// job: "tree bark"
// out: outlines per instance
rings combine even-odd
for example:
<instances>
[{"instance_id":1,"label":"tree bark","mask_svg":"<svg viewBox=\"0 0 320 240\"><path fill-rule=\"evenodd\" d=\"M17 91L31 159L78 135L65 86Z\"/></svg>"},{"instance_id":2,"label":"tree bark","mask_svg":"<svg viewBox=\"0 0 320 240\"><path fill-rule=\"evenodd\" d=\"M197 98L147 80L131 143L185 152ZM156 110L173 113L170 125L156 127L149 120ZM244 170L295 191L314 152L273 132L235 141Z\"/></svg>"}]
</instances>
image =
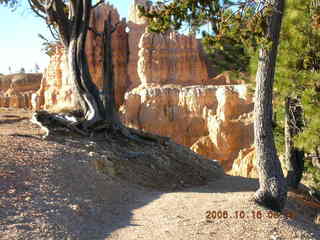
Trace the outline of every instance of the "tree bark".
<instances>
[{"instance_id":1,"label":"tree bark","mask_svg":"<svg viewBox=\"0 0 320 240\"><path fill-rule=\"evenodd\" d=\"M112 49L112 32L116 29L112 25L112 19L110 13L108 17L104 24L104 53L105 55L103 64L104 68L103 87L103 91L102 100L104 105L105 113L105 120L107 124L112 125L116 128L118 128L122 125L116 108L115 97L115 89L113 64Z\"/></svg>"},{"instance_id":2,"label":"tree bark","mask_svg":"<svg viewBox=\"0 0 320 240\"><path fill-rule=\"evenodd\" d=\"M80 96L85 116L85 121L83 121L83 129L89 129L94 126L99 122L103 121L103 114L104 110L102 102L99 95L99 90L93 82L90 74L86 56L85 51L85 42L87 34L89 27L89 19L91 11L91 0L79 0L75 6L71 8L74 9L74 16L72 16L74 22L72 26L70 41L68 48L69 51L68 58L70 74L71 81L75 83L76 88Z\"/></svg>"},{"instance_id":3,"label":"tree bark","mask_svg":"<svg viewBox=\"0 0 320 240\"><path fill-rule=\"evenodd\" d=\"M255 105L254 110L255 118L254 123L255 143L257 155L257 163L259 174L259 180L260 186L255 195L255 201L259 204L276 211L281 211L284 207L287 196L287 188L285 179L282 171L280 162L276 151L272 129L272 118L273 114L272 101L274 77L277 51L284 7L284 0L273 0L273 11L271 16L267 17L267 36L272 43L271 48L261 48L259 54L259 62L256 77Z\"/></svg>"},{"instance_id":4,"label":"tree bark","mask_svg":"<svg viewBox=\"0 0 320 240\"><path fill-rule=\"evenodd\" d=\"M302 115L302 110L297 99L292 99L294 98L287 97L285 103L285 144L286 150L285 155L286 163L288 171L287 178L287 183L290 188L297 189L302 177L303 172L304 168L304 151L298 149L294 147L293 143L293 139L301 130L303 126Z\"/></svg>"}]
</instances>

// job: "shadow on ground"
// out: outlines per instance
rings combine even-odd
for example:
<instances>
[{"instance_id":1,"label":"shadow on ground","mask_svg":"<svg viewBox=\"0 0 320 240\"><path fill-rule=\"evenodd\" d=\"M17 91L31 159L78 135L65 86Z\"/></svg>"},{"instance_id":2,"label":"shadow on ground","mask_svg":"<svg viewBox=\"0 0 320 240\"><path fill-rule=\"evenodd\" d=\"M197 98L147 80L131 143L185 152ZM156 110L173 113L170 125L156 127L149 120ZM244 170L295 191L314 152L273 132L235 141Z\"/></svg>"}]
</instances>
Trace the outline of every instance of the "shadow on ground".
<instances>
[{"instance_id":1,"label":"shadow on ground","mask_svg":"<svg viewBox=\"0 0 320 240\"><path fill-rule=\"evenodd\" d=\"M46 154L47 149L38 148L42 140L19 137L32 142L32 150L27 146L19 148L26 159L30 153L30 162L39 157L40 162L32 162L30 171L26 171L19 183L10 183L3 192L7 192L13 184L24 186L26 182L33 182L33 184L21 189L17 188L16 197L19 204L10 206L9 210L0 209L1 214L0 225L8 224L24 230L21 239L76 239L85 240L89 239L100 240L105 239L117 230L138 225L132 219L135 210L150 204L168 192L147 189L98 172L93 158L88 154L87 150L75 149L75 145L62 140L46 142L54 153ZM185 189L178 191L184 193L195 193L212 194L212 199L215 200L215 194L227 193L254 192L258 187L258 180L226 175L222 178L211 182L204 186ZM297 222L293 219L287 222L298 229L316 233L316 229L306 223ZM30 222L37 224L37 230L26 226ZM22 218L17 218L24 212L32 213ZM25 194L26 190L31 195L18 195L21 193ZM24 201L29 196L32 200ZM14 172L15 168L7 168ZM288 206L289 212L293 206ZM19 141L15 137L13 141Z\"/></svg>"}]
</instances>

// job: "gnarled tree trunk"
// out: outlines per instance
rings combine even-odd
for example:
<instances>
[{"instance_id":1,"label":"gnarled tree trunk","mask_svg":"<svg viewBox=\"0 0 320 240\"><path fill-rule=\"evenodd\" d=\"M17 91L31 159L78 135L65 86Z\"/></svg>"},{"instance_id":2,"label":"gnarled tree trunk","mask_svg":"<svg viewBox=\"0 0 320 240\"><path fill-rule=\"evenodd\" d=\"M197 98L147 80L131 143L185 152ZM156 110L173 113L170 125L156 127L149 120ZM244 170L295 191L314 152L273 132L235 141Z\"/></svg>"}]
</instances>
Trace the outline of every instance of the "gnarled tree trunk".
<instances>
[{"instance_id":1,"label":"gnarled tree trunk","mask_svg":"<svg viewBox=\"0 0 320 240\"><path fill-rule=\"evenodd\" d=\"M71 81L74 82L76 87L85 116L85 121L83 121L83 128L88 129L104 119L104 108L99 96L99 90L93 82L90 75L85 51L85 44L88 28L89 30L89 21L91 10L91 0L79 0L75 6L71 0L70 16L73 22L68 46L64 46L68 49L68 61Z\"/></svg>"},{"instance_id":2,"label":"gnarled tree trunk","mask_svg":"<svg viewBox=\"0 0 320 240\"><path fill-rule=\"evenodd\" d=\"M257 156L257 162L259 173L259 180L260 186L258 190L255 194L255 201L259 204L276 211L281 211L285 205L287 194L287 188L285 179L282 171L280 162L276 151L272 129L272 117L273 113L272 104L273 87L276 59L282 18L284 7L284 0L273 0L273 10L272 15L267 18L267 37L271 40L272 44L271 48L262 48L259 53L259 63L256 77L255 106L254 110L255 118L254 123L255 141Z\"/></svg>"},{"instance_id":3,"label":"gnarled tree trunk","mask_svg":"<svg viewBox=\"0 0 320 240\"><path fill-rule=\"evenodd\" d=\"M70 130L86 136L92 135L97 132L107 133L115 131L130 139L147 143L143 140L164 143L170 140L167 138L126 128L120 121L116 107L115 100L114 77L112 61L112 34L116 29L117 23L112 23L110 12L107 22L106 20L103 34L96 32L89 25L91 10L104 1L100 1L92 7L92 0L71 0L67 1L59 0L47 0L40 2L37 0L29 0L30 7L41 17L45 18L48 24L56 24L59 35L68 55L69 75L70 81L74 83L79 101L83 111L84 117L80 122L78 117L70 120L66 117L59 114L55 114L51 115L47 112L35 113L34 117L36 122L40 125L45 122L54 122L54 125L59 125L64 126ZM90 74L85 51L85 43L88 29L103 38L104 46L104 73L102 77L103 81L103 88L100 96L100 91L93 82ZM49 135L49 126L46 137Z\"/></svg>"}]
</instances>

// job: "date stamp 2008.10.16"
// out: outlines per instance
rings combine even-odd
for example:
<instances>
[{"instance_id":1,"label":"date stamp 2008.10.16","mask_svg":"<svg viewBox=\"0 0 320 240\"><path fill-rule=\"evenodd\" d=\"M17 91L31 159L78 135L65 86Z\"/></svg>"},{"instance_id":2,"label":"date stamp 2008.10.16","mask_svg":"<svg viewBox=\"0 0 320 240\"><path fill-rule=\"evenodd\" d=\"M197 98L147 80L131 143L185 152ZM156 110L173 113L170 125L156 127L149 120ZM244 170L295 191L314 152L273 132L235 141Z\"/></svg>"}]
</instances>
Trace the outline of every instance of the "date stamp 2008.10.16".
<instances>
[{"instance_id":1,"label":"date stamp 2008.10.16","mask_svg":"<svg viewBox=\"0 0 320 240\"><path fill-rule=\"evenodd\" d=\"M271 211L265 211L261 210L253 211L248 212L243 210L230 211L226 210L209 210L205 212L205 216L207 221L212 221L220 219L240 219L238 220L247 219L263 219L278 218L282 215L286 217L291 219L295 217L297 215L294 213L289 211L285 211L281 213L279 213Z\"/></svg>"}]
</instances>

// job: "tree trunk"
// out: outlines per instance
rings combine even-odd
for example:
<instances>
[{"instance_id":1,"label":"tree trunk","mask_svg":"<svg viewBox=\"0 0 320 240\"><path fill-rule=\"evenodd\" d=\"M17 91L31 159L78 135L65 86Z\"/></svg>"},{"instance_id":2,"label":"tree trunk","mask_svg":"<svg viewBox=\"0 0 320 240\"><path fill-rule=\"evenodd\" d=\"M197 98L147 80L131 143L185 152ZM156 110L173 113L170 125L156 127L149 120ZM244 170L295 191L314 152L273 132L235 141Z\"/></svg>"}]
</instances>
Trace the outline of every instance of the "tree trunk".
<instances>
[{"instance_id":1,"label":"tree trunk","mask_svg":"<svg viewBox=\"0 0 320 240\"><path fill-rule=\"evenodd\" d=\"M81 99L80 100L85 116L83 123L83 129L89 129L94 126L99 122L103 121L104 110L103 105L100 99L99 94L99 90L93 82L90 75L86 56L85 51L85 43L88 29L89 25L89 19L91 11L91 0L79 0L75 6L74 13L74 22L72 26L70 41L68 48L69 53L68 55L68 59L70 74L71 81L75 83L76 88Z\"/></svg>"},{"instance_id":2,"label":"tree trunk","mask_svg":"<svg viewBox=\"0 0 320 240\"><path fill-rule=\"evenodd\" d=\"M287 196L287 188L284 176L282 171L280 162L276 151L272 129L272 118L273 114L272 103L274 77L278 43L279 43L279 38L284 7L284 0L272 0L274 10L271 16L267 17L267 36L272 42L272 46L269 48L261 48L259 54L259 63L256 77L255 106L254 112L255 116L254 125L255 139L255 143L257 155L257 163L259 174L259 180L260 186L258 190L255 194L255 201L259 204L276 211L281 211L285 204Z\"/></svg>"},{"instance_id":3,"label":"tree trunk","mask_svg":"<svg viewBox=\"0 0 320 240\"><path fill-rule=\"evenodd\" d=\"M105 111L105 119L106 123L114 128L120 128L122 124L118 115L118 112L116 108L115 95L115 89L113 65L112 48L112 32L116 29L113 29L112 22L111 13L110 13L107 20L105 21L104 26L104 60L103 64L104 68L102 99L104 105Z\"/></svg>"},{"instance_id":4,"label":"tree trunk","mask_svg":"<svg viewBox=\"0 0 320 240\"><path fill-rule=\"evenodd\" d=\"M297 189L302 177L303 172L304 168L304 151L298 149L294 147L293 142L293 137L297 135L301 130L303 126L302 117L302 110L297 99L293 99L287 96L285 104L285 139L286 155L285 157L288 171L287 178L287 182L288 186L294 189Z\"/></svg>"}]
</instances>

